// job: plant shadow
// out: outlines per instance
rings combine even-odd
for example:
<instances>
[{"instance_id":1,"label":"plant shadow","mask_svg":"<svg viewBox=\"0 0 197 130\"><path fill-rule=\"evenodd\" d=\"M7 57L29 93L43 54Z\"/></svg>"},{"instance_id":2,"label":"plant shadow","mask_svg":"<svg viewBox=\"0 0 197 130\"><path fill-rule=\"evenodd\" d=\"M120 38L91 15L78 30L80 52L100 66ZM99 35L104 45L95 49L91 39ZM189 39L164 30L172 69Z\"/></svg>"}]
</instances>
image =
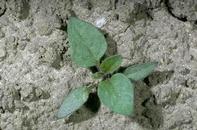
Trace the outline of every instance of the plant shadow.
<instances>
[{"instance_id":1,"label":"plant shadow","mask_svg":"<svg viewBox=\"0 0 197 130\"><path fill-rule=\"evenodd\" d=\"M71 123L69 122L75 123L79 123L83 121L87 120L95 116L97 113L99 109L101 104L99 99L97 93L90 93L90 94L87 101L85 103L82 107L71 115L67 121L66 119L66 123Z\"/></svg>"},{"instance_id":2,"label":"plant shadow","mask_svg":"<svg viewBox=\"0 0 197 130\"><path fill-rule=\"evenodd\" d=\"M175 71L170 70L172 71L166 71L160 72L162 71L156 71L154 72L143 80L147 85L153 87L151 86L155 86L159 84L164 84L168 82L171 78L174 72Z\"/></svg>"},{"instance_id":3,"label":"plant shadow","mask_svg":"<svg viewBox=\"0 0 197 130\"><path fill-rule=\"evenodd\" d=\"M163 120L162 107L161 105L157 103L157 100L154 94L152 93L151 88L156 85L161 84L165 82L168 82L173 74L173 71L166 71L162 72L156 71L142 81L140 81L136 82L135 86L135 115L131 118L138 123L143 127L147 129L153 130L157 130L163 126Z\"/></svg>"},{"instance_id":4,"label":"plant shadow","mask_svg":"<svg viewBox=\"0 0 197 130\"><path fill-rule=\"evenodd\" d=\"M107 49L104 55L101 59L100 62L104 60L105 58L110 56L118 54L117 53L117 44L115 40L113 40L113 38L106 32L102 30L100 30L104 35L105 38L107 43Z\"/></svg>"},{"instance_id":5,"label":"plant shadow","mask_svg":"<svg viewBox=\"0 0 197 130\"><path fill-rule=\"evenodd\" d=\"M134 117L131 118L138 123L143 127L147 129L156 130L163 125L162 107L156 103L156 99L153 93L151 92L150 87L148 87L145 83L141 82L137 82L136 84L135 91L135 105L134 110L135 108L135 113Z\"/></svg>"},{"instance_id":6,"label":"plant shadow","mask_svg":"<svg viewBox=\"0 0 197 130\"><path fill-rule=\"evenodd\" d=\"M105 55L107 56L111 56L117 54L117 43L116 43L114 39L113 41L113 38L106 33L104 36L105 36L106 40L108 45L107 50Z\"/></svg>"}]
</instances>

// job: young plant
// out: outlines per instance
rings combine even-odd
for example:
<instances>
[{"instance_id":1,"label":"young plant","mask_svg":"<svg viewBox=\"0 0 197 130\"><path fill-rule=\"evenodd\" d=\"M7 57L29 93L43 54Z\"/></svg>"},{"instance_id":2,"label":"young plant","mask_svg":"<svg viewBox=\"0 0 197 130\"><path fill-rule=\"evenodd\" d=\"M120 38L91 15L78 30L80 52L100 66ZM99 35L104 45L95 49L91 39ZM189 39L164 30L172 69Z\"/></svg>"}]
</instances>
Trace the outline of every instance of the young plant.
<instances>
[{"instance_id":1,"label":"young plant","mask_svg":"<svg viewBox=\"0 0 197 130\"><path fill-rule=\"evenodd\" d=\"M101 82L97 85L97 92L101 102L113 111L113 112L129 116L133 114L134 110L134 81L143 79L151 73L152 73L154 69L157 65L157 62L153 62L130 66L122 73L118 73L118 69L121 65L122 61L122 57L119 55L114 55L106 58L102 61L99 60L102 58L105 53L107 49L107 44L105 39L103 35L97 28L90 24L74 17L71 17L68 22L68 35L69 43L71 51L71 58L73 62L81 67L90 68L88 67L96 66L99 71L93 74L93 78L98 79L99 77ZM74 90L66 97L61 106L57 114L57 118L62 118L67 117L82 106L87 100L90 93L95 86L81 86Z\"/></svg>"}]
</instances>

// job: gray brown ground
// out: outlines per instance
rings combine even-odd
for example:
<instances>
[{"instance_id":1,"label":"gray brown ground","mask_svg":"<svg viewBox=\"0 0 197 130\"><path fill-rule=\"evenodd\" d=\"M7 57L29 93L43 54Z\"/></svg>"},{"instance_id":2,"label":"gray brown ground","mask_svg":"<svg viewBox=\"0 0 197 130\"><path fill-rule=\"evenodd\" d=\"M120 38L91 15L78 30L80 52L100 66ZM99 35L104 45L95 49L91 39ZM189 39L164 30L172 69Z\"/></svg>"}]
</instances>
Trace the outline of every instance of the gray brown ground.
<instances>
[{"instance_id":1,"label":"gray brown ground","mask_svg":"<svg viewBox=\"0 0 197 130\"><path fill-rule=\"evenodd\" d=\"M88 130L115 130L181 130L197 130L197 0L72 0L1 0L0 3L0 130ZM66 121L64 119L58 120L54 116L64 97L71 90L79 85L88 83L92 81L91 74L89 70L78 67L71 62L69 55L69 50L66 31L66 24L68 17L74 15L99 27L105 33L109 46L108 54L118 53L124 57L124 62L122 66L151 61L158 61L159 65L155 72L150 76L144 80L136 83L135 92L136 111L134 117L130 118L110 112L106 107L102 105L97 113L90 112L85 107Z\"/></svg>"}]
</instances>

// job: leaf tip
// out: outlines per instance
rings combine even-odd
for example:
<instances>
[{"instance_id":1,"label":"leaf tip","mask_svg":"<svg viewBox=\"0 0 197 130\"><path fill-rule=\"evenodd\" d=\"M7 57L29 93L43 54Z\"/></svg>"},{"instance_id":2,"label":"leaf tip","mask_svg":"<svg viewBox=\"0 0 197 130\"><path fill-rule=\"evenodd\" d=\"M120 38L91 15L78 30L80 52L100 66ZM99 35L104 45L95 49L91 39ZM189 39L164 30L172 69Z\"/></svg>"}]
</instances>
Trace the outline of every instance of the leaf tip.
<instances>
[{"instance_id":1,"label":"leaf tip","mask_svg":"<svg viewBox=\"0 0 197 130\"><path fill-rule=\"evenodd\" d=\"M56 118L59 119L65 118L66 116L62 114L61 109L61 107L55 115Z\"/></svg>"},{"instance_id":2,"label":"leaf tip","mask_svg":"<svg viewBox=\"0 0 197 130\"><path fill-rule=\"evenodd\" d=\"M59 109L55 115L56 118L59 119L65 118L70 116L72 113L71 111L69 115L69 113L65 113L64 107L66 106L62 105L61 105Z\"/></svg>"}]
</instances>

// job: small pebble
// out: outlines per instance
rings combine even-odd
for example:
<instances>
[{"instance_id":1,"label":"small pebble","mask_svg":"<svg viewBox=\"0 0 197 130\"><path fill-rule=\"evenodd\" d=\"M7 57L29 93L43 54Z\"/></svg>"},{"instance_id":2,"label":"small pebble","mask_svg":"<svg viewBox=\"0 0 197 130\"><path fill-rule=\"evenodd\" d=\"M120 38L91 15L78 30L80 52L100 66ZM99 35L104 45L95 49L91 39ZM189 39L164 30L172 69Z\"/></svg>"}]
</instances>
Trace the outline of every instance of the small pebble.
<instances>
[{"instance_id":1,"label":"small pebble","mask_svg":"<svg viewBox=\"0 0 197 130\"><path fill-rule=\"evenodd\" d=\"M97 19L95 23L98 28L100 28L106 24L106 19L104 17L100 17L102 18Z\"/></svg>"}]
</instances>

